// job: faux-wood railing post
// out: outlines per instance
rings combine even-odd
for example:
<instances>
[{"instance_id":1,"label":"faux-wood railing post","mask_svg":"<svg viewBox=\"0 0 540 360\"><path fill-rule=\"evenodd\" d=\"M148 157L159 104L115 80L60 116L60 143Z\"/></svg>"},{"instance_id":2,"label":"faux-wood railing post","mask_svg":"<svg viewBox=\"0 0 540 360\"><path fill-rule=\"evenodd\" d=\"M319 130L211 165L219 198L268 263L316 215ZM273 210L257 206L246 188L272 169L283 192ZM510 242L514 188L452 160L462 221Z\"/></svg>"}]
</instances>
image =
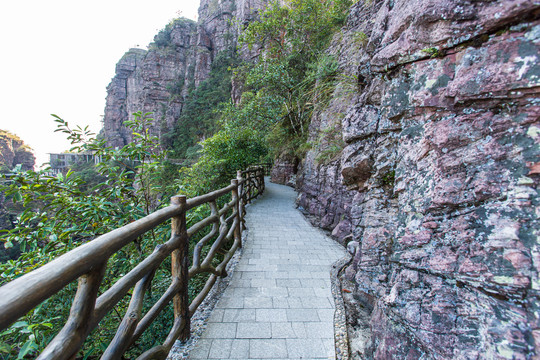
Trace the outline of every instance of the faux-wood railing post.
<instances>
[{"instance_id":1,"label":"faux-wood railing post","mask_svg":"<svg viewBox=\"0 0 540 360\"><path fill-rule=\"evenodd\" d=\"M234 239L239 242L239 248L243 247L242 246L241 231L242 217L240 211L241 211L240 206L241 199L239 195L239 181L240 180L236 179L231 180L231 184L236 187L232 190L232 199L234 202L234 210L236 213L236 223L234 231Z\"/></svg>"},{"instance_id":2,"label":"faux-wood railing post","mask_svg":"<svg viewBox=\"0 0 540 360\"><path fill-rule=\"evenodd\" d=\"M260 193L264 192L265 188L265 184L264 177L265 175L264 168L262 168L259 170L260 186Z\"/></svg>"},{"instance_id":3,"label":"faux-wood railing post","mask_svg":"<svg viewBox=\"0 0 540 360\"><path fill-rule=\"evenodd\" d=\"M242 184L243 179L242 175L242 171L237 171L237 179L239 184L238 188L239 200L239 211L241 223L241 227L242 231L247 229L245 225L245 204L246 200L244 194L244 192L245 184Z\"/></svg>"},{"instance_id":4,"label":"faux-wood railing post","mask_svg":"<svg viewBox=\"0 0 540 360\"><path fill-rule=\"evenodd\" d=\"M173 217L171 222L172 230L172 236L179 236L181 239L179 248L173 251L171 260L172 264L172 275L173 281L180 281L180 286L178 292L173 299L175 319L182 318L185 325L180 334L179 338L182 342L190 337L190 324L189 305L188 290L189 250L189 241L187 232L186 217L186 197L185 195L171 197L171 205L180 205L182 209L180 215Z\"/></svg>"}]
</instances>

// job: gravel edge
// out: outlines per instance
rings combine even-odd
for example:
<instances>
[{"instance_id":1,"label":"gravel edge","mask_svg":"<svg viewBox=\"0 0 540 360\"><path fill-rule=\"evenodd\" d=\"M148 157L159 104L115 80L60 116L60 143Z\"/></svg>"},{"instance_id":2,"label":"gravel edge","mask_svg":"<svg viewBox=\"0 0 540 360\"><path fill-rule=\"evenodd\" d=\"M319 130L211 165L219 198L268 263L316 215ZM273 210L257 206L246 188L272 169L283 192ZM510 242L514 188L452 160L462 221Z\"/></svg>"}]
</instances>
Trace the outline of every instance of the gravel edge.
<instances>
[{"instance_id":1,"label":"gravel edge","mask_svg":"<svg viewBox=\"0 0 540 360\"><path fill-rule=\"evenodd\" d=\"M349 344L345 306L341 291L341 284L339 278L339 274L344 267L349 264L352 258L348 253L344 258L340 259L333 264L330 271L331 285L331 291L334 298L335 309L334 316L334 334L335 346L336 360L349 360L350 356L349 349Z\"/></svg>"}]
</instances>

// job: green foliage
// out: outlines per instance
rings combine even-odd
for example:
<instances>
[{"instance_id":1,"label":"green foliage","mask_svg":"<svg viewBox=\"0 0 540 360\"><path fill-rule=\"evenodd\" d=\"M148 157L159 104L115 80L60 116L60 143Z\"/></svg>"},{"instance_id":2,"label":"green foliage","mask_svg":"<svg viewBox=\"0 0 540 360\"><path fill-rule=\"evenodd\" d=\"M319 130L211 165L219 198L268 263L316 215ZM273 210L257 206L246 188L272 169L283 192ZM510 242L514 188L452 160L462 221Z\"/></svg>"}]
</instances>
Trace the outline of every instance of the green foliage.
<instances>
[{"instance_id":1,"label":"green foliage","mask_svg":"<svg viewBox=\"0 0 540 360\"><path fill-rule=\"evenodd\" d=\"M334 56L322 53L314 62L308 64L308 70L304 81L305 85L305 97L307 97L306 101L313 104L315 110L321 109L327 106L334 92L336 84L339 78L339 65Z\"/></svg>"},{"instance_id":2,"label":"green foliage","mask_svg":"<svg viewBox=\"0 0 540 360\"><path fill-rule=\"evenodd\" d=\"M9 328L1 333L0 334L0 338L12 337L13 338L22 337L27 339L20 347L14 349L10 343L0 342L0 358L11 354L17 358L15 359L23 359L40 348L40 344L46 343L52 339L51 335L46 335L48 330L53 329L53 324L48 321L42 321L42 318L47 315L43 313L44 308L40 305L33 310L27 317L27 320L19 321L15 323ZM57 319L53 318L52 321Z\"/></svg>"},{"instance_id":3,"label":"green foliage","mask_svg":"<svg viewBox=\"0 0 540 360\"><path fill-rule=\"evenodd\" d=\"M255 131L248 129L232 131L224 130L220 131L210 138L202 142L201 158L192 167L183 169L180 185L180 192L190 196L197 196L227 185L231 178L236 178L236 171L245 169L250 165L259 162L267 153L267 149L262 140Z\"/></svg>"},{"instance_id":4,"label":"green foliage","mask_svg":"<svg viewBox=\"0 0 540 360\"><path fill-rule=\"evenodd\" d=\"M392 169L384 174L381 179L381 184L385 186L389 186L393 187L395 182L395 170Z\"/></svg>"},{"instance_id":5,"label":"green foliage","mask_svg":"<svg viewBox=\"0 0 540 360\"><path fill-rule=\"evenodd\" d=\"M3 243L0 243L0 263L7 262L5 261L16 259L20 256L20 248L18 243L12 244L11 243L12 246L6 249Z\"/></svg>"},{"instance_id":6,"label":"green foliage","mask_svg":"<svg viewBox=\"0 0 540 360\"><path fill-rule=\"evenodd\" d=\"M64 175L50 176L45 172L18 172L0 185L0 191L22 207L15 228L1 234L0 240L7 248L20 246L22 253L20 257L0 265L0 285L27 273L82 244L98 236L143 217L163 205L168 205L169 193L176 193L178 166L165 160L167 154L161 150L158 138L150 133L153 121L148 114L134 113L134 119L124 123L132 132L133 141L118 150L106 146L105 141L96 139L87 127L71 129L66 121L54 115L59 131L65 133L73 145L71 151L90 152L102 160L95 168L88 164L81 164ZM0 334L0 359L35 357L58 332L67 318L76 289L76 283L72 283L34 309L16 323ZM204 161L197 166L201 174L208 174L208 184L186 181L183 192L200 193L225 183L224 173L232 177L235 170L255 161L266 150L252 139L250 131L238 133L222 133L202 143ZM111 256L100 291L102 293L153 251L156 245L166 242L170 237L170 225L164 224L140 237ZM97 358L110 343L129 303L129 297L125 297L103 320L86 341L78 356L87 359ZM126 358L135 358L144 351L163 342L173 323L172 305L164 310L135 344L126 354ZM151 290L146 295L143 305L143 312L147 312L171 284L170 258L156 270ZM190 211L187 215L188 227L209 215L209 206L201 206ZM189 294L191 300L200 292L208 276L203 274L189 281ZM191 253L197 241L208 233L209 229L190 238ZM186 169L184 180L190 180L190 176L199 179L199 172ZM214 161L219 163L221 178L211 167ZM218 202L218 206L230 201L230 197L223 197ZM209 250L210 244L202 249L203 255ZM221 255L213 261L223 260ZM160 199L168 199L163 204ZM95 174L99 180L92 179Z\"/></svg>"},{"instance_id":7,"label":"green foliage","mask_svg":"<svg viewBox=\"0 0 540 360\"><path fill-rule=\"evenodd\" d=\"M79 189L85 192L88 192L96 187L100 184L106 182L107 180L106 176L101 175L93 162L79 162L81 163L76 163L71 166L70 169L74 176L82 180L79 186Z\"/></svg>"},{"instance_id":8,"label":"green foliage","mask_svg":"<svg viewBox=\"0 0 540 360\"><path fill-rule=\"evenodd\" d=\"M421 50L423 52L427 54L432 58L434 58L444 56L444 53L438 49L434 47L429 47L431 48L425 48Z\"/></svg>"},{"instance_id":9,"label":"green foliage","mask_svg":"<svg viewBox=\"0 0 540 360\"><path fill-rule=\"evenodd\" d=\"M281 5L279 1L275 1L268 5L266 9L262 14L260 20L251 23L241 37L240 41L252 47L256 44L262 44L268 51L268 57L282 57L288 55L300 53L308 56L305 60L310 61L312 56L322 51L327 46L332 34L344 23L348 10L354 1L349 0L287 0Z\"/></svg>"},{"instance_id":10,"label":"green foliage","mask_svg":"<svg viewBox=\"0 0 540 360\"><path fill-rule=\"evenodd\" d=\"M200 83L196 89L192 88L183 107L182 113L176 124L175 128L169 133L162 137L162 143L170 150L172 158L180 158L184 159L199 156L193 152L193 148L197 143L214 134L216 130L216 126L219 116L218 110L222 103L230 102L231 84L231 79L232 73L230 69L238 63L235 52L225 51L218 54L212 64L212 68L208 79Z\"/></svg>"},{"instance_id":11,"label":"green foliage","mask_svg":"<svg viewBox=\"0 0 540 360\"><path fill-rule=\"evenodd\" d=\"M284 153L301 157L309 147L306 140L310 121L314 111L326 106L335 88L339 66L335 59L324 52L334 32L344 23L349 8L353 2L348 0L327 1L313 0L288 0L281 5L278 1L271 3L261 15L260 19L251 23L240 38L240 43L251 47L262 44L264 51L256 65L250 68L245 76L245 89L239 106L229 107L224 115L224 123L231 127L247 126L259 133L266 141L271 153L275 156Z\"/></svg>"},{"instance_id":12,"label":"green foliage","mask_svg":"<svg viewBox=\"0 0 540 360\"><path fill-rule=\"evenodd\" d=\"M327 128L322 131L316 145L317 146L318 154L315 160L320 164L326 164L336 159L341 152L345 146L345 144L341 136L341 128L337 126Z\"/></svg>"},{"instance_id":13,"label":"green foliage","mask_svg":"<svg viewBox=\"0 0 540 360\"><path fill-rule=\"evenodd\" d=\"M154 36L154 42L150 44L150 48L164 48L168 47L172 45L171 33L174 28L178 26L182 26L186 27L195 23L191 20L186 18L178 18L170 21L163 29L158 32L158 34Z\"/></svg>"},{"instance_id":14,"label":"green foliage","mask_svg":"<svg viewBox=\"0 0 540 360\"><path fill-rule=\"evenodd\" d=\"M184 79L183 77L178 79L172 83L168 85L167 86L167 91L170 93L171 99L177 96L180 96L184 87Z\"/></svg>"},{"instance_id":15,"label":"green foliage","mask_svg":"<svg viewBox=\"0 0 540 360\"><path fill-rule=\"evenodd\" d=\"M367 45L369 39L367 35L363 32L361 31L357 31L359 32L355 32L352 39L354 44L356 44L359 48L364 46Z\"/></svg>"},{"instance_id":16,"label":"green foliage","mask_svg":"<svg viewBox=\"0 0 540 360\"><path fill-rule=\"evenodd\" d=\"M133 142L117 150L106 146L103 140L96 140L87 128L70 128L67 122L55 115L59 131L65 133L73 145L72 151L92 152L103 160L94 168L84 164L75 172L70 170L67 174L53 177L44 172L19 172L4 181L0 187L0 191L15 202L22 205L22 211L19 215L14 229L4 232L0 238L6 248L19 246L22 252L20 258L0 264L0 284L12 280L50 261L60 255L100 235L147 215L162 205L158 198L169 190L161 181L165 166L163 165L165 154L160 150L158 139L148 131L153 120L146 114L136 113L134 120L125 123L133 134ZM0 350L9 358L31 356L42 350L60 328L67 315L77 285L71 284L56 295L40 305L0 335ZM163 226L139 238L134 244L119 251L110 260L103 286L108 287L137 264L140 257L150 255L156 244L166 241L171 233L169 227ZM108 315L84 345L83 354L99 353L110 341L120 320L120 314L128 307L126 298L116 308L117 312ZM170 282L170 267L159 268L154 281L151 297L159 296ZM147 348L166 335L164 330L152 329L141 338L142 348ZM102 181L95 185L84 180L92 177L96 172ZM171 311L164 313L164 327L172 322Z\"/></svg>"}]
</instances>

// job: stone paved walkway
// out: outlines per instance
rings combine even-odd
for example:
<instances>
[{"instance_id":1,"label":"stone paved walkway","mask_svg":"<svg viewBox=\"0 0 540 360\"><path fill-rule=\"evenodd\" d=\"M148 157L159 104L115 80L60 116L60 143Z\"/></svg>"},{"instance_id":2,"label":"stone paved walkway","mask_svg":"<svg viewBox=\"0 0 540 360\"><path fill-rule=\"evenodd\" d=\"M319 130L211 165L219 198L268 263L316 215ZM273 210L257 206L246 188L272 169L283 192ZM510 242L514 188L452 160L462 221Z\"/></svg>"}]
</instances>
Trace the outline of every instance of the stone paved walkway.
<instances>
[{"instance_id":1,"label":"stone paved walkway","mask_svg":"<svg viewBox=\"0 0 540 360\"><path fill-rule=\"evenodd\" d=\"M250 235L244 245L243 255L234 272L231 282L213 311L204 334L190 354L191 359L334 359L333 321L334 303L331 293L329 272L332 263L345 255L343 248L311 226L294 206L295 192L289 187L273 184L268 182L264 195L248 207L246 220Z\"/></svg>"}]
</instances>

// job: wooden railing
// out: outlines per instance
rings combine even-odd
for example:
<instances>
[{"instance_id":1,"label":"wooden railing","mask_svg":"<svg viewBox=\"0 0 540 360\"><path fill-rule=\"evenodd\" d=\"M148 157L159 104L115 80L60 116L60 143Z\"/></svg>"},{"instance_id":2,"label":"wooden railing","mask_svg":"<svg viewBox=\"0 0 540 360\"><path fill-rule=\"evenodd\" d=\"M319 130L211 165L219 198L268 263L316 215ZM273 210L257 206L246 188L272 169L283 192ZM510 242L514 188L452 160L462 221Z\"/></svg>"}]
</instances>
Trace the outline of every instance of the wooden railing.
<instances>
[{"instance_id":1,"label":"wooden railing","mask_svg":"<svg viewBox=\"0 0 540 360\"><path fill-rule=\"evenodd\" d=\"M267 163L260 163L254 166L263 168L265 177L266 176L270 176L271 175L271 171L273 166L273 163L269 162L265 162Z\"/></svg>"},{"instance_id":2,"label":"wooden railing","mask_svg":"<svg viewBox=\"0 0 540 360\"><path fill-rule=\"evenodd\" d=\"M246 212L245 205L264 191L264 169L254 168L239 173L228 187L189 200L184 196L176 196L171 199L171 205L134 222L103 235L65 254L45 265L0 287L0 331L8 327L15 321L78 278L78 287L68 319L62 329L40 355L37 359L74 359L89 334L128 292L133 288L130 303L115 336L100 359L120 359L165 308L173 302L175 321L164 343L146 351L137 359L165 359L176 340L190 338L190 318L206 297L218 278L226 275L226 267L236 250L242 246L241 233ZM111 256L146 232L155 228L171 218L171 237L166 243L157 245L153 253L142 261L98 297L98 292L103 281L108 260ZM157 269L170 255L172 266L172 281L170 286L146 314L142 315L143 300ZM187 229L186 214L189 210L204 204L209 205L212 214ZM201 273L209 273L208 278L203 288L189 305L188 296L188 280ZM207 227L212 229L194 246L193 261L189 267L189 239ZM230 193L232 199L218 210L217 200ZM223 256L219 265L213 265L213 260L219 252ZM203 247L207 253L202 260Z\"/></svg>"}]
</instances>

